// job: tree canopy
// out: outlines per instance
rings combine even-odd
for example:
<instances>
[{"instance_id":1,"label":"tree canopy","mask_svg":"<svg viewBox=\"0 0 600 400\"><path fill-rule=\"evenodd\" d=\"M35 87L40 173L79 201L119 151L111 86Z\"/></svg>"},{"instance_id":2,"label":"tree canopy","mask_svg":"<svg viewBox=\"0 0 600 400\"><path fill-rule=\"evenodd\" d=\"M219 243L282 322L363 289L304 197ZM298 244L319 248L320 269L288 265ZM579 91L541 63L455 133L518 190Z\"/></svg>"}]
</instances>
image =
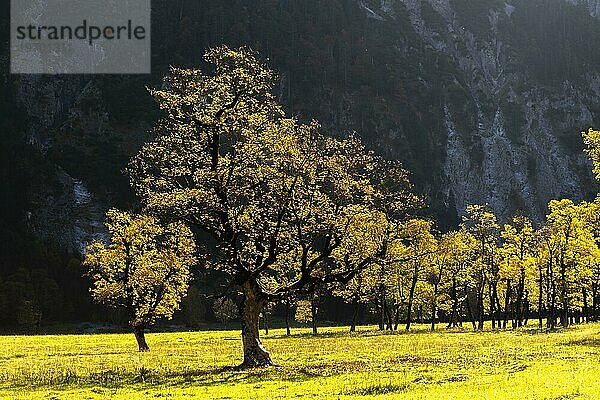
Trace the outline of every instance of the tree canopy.
<instances>
[{"instance_id":1,"label":"tree canopy","mask_svg":"<svg viewBox=\"0 0 600 400\"><path fill-rule=\"evenodd\" d=\"M111 306L125 308L129 315L131 325L137 338L140 351L150 350L144 339L144 329L161 318L170 318L179 307L180 301L186 294L190 277L190 267L195 264L195 243L191 232L182 222L174 222L165 226L153 217L145 215L135 215L111 209L107 214L106 224L110 234L110 244L96 242L88 247L84 264L87 268L93 285L91 292L95 301Z\"/></svg>"},{"instance_id":2,"label":"tree canopy","mask_svg":"<svg viewBox=\"0 0 600 400\"><path fill-rule=\"evenodd\" d=\"M247 48L234 50L220 46L206 53L205 61L212 66L211 74L195 70L173 68L160 89L151 90L164 116L154 128L156 139L146 144L130 164L129 171L133 185L143 204L145 212L166 219L184 221L210 237L215 246L207 246L208 267L226 274L229 286L243 295L242 311L244 354L244 366L269 365L273 362L261 343L258 334L258 320L261 310L270 302L281 300L290 293L308 294L325 284L348 281L375 259L386 243L386 219L394 212L405 209L412 199L407 173L397 166L388 170L395 173L393 185L382 171L386 162L365 148L356 134L335 138L322 134L317 122L306 125L286 116L272 94L276 75Z\"/></svg>"}]
</instances>

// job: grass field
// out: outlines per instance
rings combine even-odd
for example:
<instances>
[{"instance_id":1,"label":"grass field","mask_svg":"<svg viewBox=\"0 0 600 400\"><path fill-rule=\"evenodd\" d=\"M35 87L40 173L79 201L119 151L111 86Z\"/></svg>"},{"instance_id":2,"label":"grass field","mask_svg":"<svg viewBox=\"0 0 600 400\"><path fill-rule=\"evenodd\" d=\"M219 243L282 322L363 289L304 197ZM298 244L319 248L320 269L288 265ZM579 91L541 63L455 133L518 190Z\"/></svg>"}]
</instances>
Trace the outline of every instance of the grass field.
<instances>
[{"instance_id":1,"label":"grass field","mask_svg":"<svg viewBox=\"0 0 600 400\"><path fill-rule=\"evenodd\" d=\"M295 330L292 337L285 337L281 330L273 330L263 341L280 366L263 370L239 371L231 367L241 363L239 333L234 331L149 334L148 340L153 352L138 354L132 334L40 336L0 336L0 399L155 399L162 398L251 399L324 398L345 399L369 398L396 399L600 399L600 324L591 324L553 333L538 333L534 330L480 333L445 331L427 333L424 329L411 333L383 334L370 327L363 327L355 334L346 334L346 328L322 329L323 334L314 337L304 330Z\"/></svg>"}]
</instances>

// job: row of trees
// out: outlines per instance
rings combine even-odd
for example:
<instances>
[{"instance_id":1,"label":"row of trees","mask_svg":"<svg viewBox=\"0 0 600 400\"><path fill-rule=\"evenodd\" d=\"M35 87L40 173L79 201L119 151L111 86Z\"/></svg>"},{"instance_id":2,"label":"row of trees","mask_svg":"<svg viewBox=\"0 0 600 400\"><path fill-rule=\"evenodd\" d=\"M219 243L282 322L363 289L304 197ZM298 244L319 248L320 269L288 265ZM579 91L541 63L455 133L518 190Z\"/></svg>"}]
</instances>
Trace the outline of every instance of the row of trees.
<instances>
[{"instance_id":1,"label":"row of trees","mask_svg":"<svg viewBox=\"0 0 600 400\"><path fill-rule=\"evenodd\" d=\"M431 328L435 329L436 321L443 320L450 327L462 326L464 319L470 321L474 329L483 329L484 321L491 320L492 328L520 327L524 325L534 312L542 329L544 318L548 328L554 328L559 321L563 326L583 320L596 320L600 315L600 273L598 225L598 203L575 204L570 200L550 201L547 223L536 229L530 219L522 215L515 216L509 223L502 226L485 206L475 205L469 207L459 230L441 234L434 233L432 222L419 219L410 220L401 226L388 246L392 249L387 257L371 265L347 284L335 288L335 293L354 305L367 304L379 313L381 329L397 329L401 320L409 330L413 320L414 310L418 308L423 319L431 320ZM407 262L407 256L414 256Z\"/></svg>"},{"instance_id":2,"label":"row of trees","mask_svg":"<svg viewBox=\"0 0 600 400\"><path fill-rule=\"evenodd\" d=\"M551 203L548 225L535 231L529 219L519 216L503 228L484 206L470 206L460 231L437 235L430 221L413 217L421 202L411 191L408 175L399 163L383 159L367 149L356 134L337 139L321 133L318 123L304 124L286 116L273 95L275 74L249 50L220 47L207 52L204 60L213 67L210 76L198 70L173 68L160 89L150 91L163 113L153 132L155 139L147 143L130 162L128 172L141 206L137 214L111 210L106 220L113 241L90 245L85 262L93 283L92 295L100 302L126 308L141 351L149 350L142 332L159 317L172 317L187 289L192 267L210 271L216 282L223 282L218 298L235 298L242 324L244 367L270 366L274 364L259 338L259 318L271 305L282 302L288 306L301 299L314 315L320 294L329 290L355 304L369 303L379 312L381 328L396 328L402 320L409 329L416 308L429 310L433 326L438 315L448 314L452 325L460 325L464 311L480 330L487 315L495 325L505 326L510 318L518 326L526 319L535 297L541 299L537 306L548 311L552 327L558 315L564 325L578 307L589 313L588 298L597 298L597 285L593 274L596 245L594 204L575 205L569 200ZM595 138L590 132L586 137L592 150ZM597 302L593 300L591 310L595 314Z\"/></svg>"},{"instance_id":3,"label":"row of trees","mask_svg":"<svg viewBox=\"0 0 600 400\"><path fill-rule=\"evenodd\" d=\"M538 320L539 327L555 328L559 322L562 326L585 321L597 321L600 317L600 255L598 231L598 202L576 204L567 199L550 201L546 224L536 228L527 216L515 215L508 224L501 225L486 206L474 205L467 208L463 222L458 230L445 233L436 232L433 223L424 219L411 219L398 225L393 233L388 236L387 252L371 263L346 284L337 284L330 287L332 294L354 306L350 331L355 330L359 308L366 306L378 316L380 329L397 330L401 322L410 330L417 309L420 321L430 321L432 331L440 321L446 322L448 328L462 326L465 321L470 322L475 330L482 330L485 321L491 321L492 328L522 327L534 315ZM299 322L313 322L313 331L320 297L324 295L324 290L314 293L307 299L298 301Z\"/></svg>"}]
</instances>

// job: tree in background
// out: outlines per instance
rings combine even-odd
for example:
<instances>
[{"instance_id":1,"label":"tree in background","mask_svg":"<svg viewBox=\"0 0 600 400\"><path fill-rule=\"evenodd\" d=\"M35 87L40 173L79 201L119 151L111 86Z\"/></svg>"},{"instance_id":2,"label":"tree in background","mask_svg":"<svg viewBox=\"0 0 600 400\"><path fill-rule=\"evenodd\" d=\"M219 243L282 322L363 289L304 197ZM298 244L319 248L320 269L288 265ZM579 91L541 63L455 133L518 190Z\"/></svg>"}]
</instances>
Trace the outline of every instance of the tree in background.
<instances>
[{"instance_id":1,"label":"tree in background","mask_svg":"<svg viewBox=\"0 0 600 400\"><path fill-rule=\"evenodd\" d=\"M358 316L361 306L366 304L373 303L376 307L378 303L377 296L379 285L378 274L379 268L378 264L373 263L368 267L360 272L352 279L348 282L344 284L338 284L333 291L333 295L341 298L347 303L352 305L352 315L350 325L350 332L355 332L357 323Z\"/></svg>"},{"instance_id":2,"label":"tree in background","mask_svg":"<svg viewBox=\"0 0 600 400\"><path fill-rule=\"evenodd\" d=\"M426 275L425 279L431 288L431 330L435 332L440 300L440 289L442 284L442 280L445 276L445 270L449 261L449 249L445 246L449 243L444 243L442 239L436 242L436 250L432 257L425 274Z\"/></svg>"},{"instance_id":3,"label":"tree in background","mask_svg":"<svg viewBox=\"0 0 600 400\"><path fill-rule=\"evenodd\" d=\"M59 317L53 306L63 301L57 282L50 277L47 269L37 269L31 270L19 267L13 274L9 275L4 283L0 281L0 311L4 311L2 315L4 322L13 323L22 330L35 333L43 321L50 321Z\"/></svg>"},{"instance_id":4,"label":"tree in background","mask_svg":"<svg viewBox=\"0 0 600 400\"><path fill-rule=\"evenodd\" d=\"M529 308L525 306L529 302L526 282L528 282L528 275L535 274L536 242L535 232L530 219L521 215L514 216L510 224L505 224L501 233L503 241L503 246L504 258L506 267L504 277L507 283L506 298L511 298L510 288L512 288L511 283L516 283L516 297L513 308L513 317L514 325L519 327L523 325ZM505 309L504 327L505 327L507 314Z\"/></svg>"},{"instance_id":5,"label":"tree in background","mask_svg":"<svg viewBox=\"0 0 600 400\"><path fill-rule=\"evenodd\" d=\"M348 239L344 241L343 245L336 249L333 256L345 263L347 270L355 269L359 271L350 281L338 284L334 287L333 294L340 297L353 306L353 312L349 330L353 333L356 329L357 318L360 305L371 301L377 289L377 261L383 250L380 240L371 240L375 237L385 237L388 221L384 213L373 211L371 212L357 212L353 217L353 222L348 227L354 231L349 232Z\"/></svg>"},{"instance_id":6,"label":"tree in background","mask_svg":"<svg viewBox=\"0 0 600 400\"><path fill-rule=\"evenodd\" d=\"M597 201L589 203L585 203L585 207L583 208L584 218L586 222L587 229L591 231L596 243L596 245L591 249L591 254L588 260L588 287L589 295L591 295L591 303L587 304L587 296L583 294L583 299L587 314L588 321L597 321L599 316L600 306L600 245L600 201Z\"/></svg>"},{"instance_id":7,"label":"tree in background","mask_svg":"<svg viewBox=\"0 0 600 400\"><path fill-rule=\"evenodd\" d=\"M263 323L263 327L265 332L265 336L269 334L269 319L273 311L274 305L274 303L269 303L262 309L261 314L262 319Z\"/></svg>"},{"instance_id":8,"label":"tree in background","mask_svg":"<svg viewBox=\"0 0 600 400\"><path fill-rule=\"evenodd\" d=\"M313 306L313 302L310 300L299 300L296 304L296 308L294 318L297 322L302 323L312 323L314 319L313 310L314 312Z\"/></svg>"},{"instance_id":9,"label":"tree in background","mask_svg":"<svg viewBox=\"0 0 600 400\"><path fill-rule=\"evenodd\" d=\"M164 226L155 218L144 215L135 215L111 209L107 214L106 225L111 237L110 245L97 242L88 247L84 263L93 286L91 292L95 301L111 306L125 308L130 316L130 324L134 332L140 352L150 351L145 339L145 329L160 318L170 318L179 307L182 298L186 292L190 275L189 269L195 262L195 245L192 233L183 223L177 222Z\"/></svg>"},{"instance_id":10,"label":"tree in background","mask_svg":"<svg viewBox=\"0 0 600 400\"><path fill-rule=\"evenodd\" d=\"M377 212L363 213L361 222L353 225L356 230L336 253L351 269L353 265L361 270L353 279L346 283L335 286L333 293L354 307L349 332L355 332L359 308L364 304L370 304L379 313L379 328L384 331L386 324L389 330L397 329L399 315L403 304L402 295L398 290L399 279L397 268L402 260L396 259L390 251L396 248L404 238L401 233L403 225L411 213L422 205L422 199L412 194L407 172L398 161L378 160L379 168L373 172L375 185L379 193L377 200ZM374 236L382 239L373 242Z\"/></svg>"},{"instance_id":11,"label":"tree in background","mask_svg":"<svg viewBox=\"0 0 600 400\"><path fill-rule=\"evenodd\" d=\"M546 318L547 316L546 324L548 329L554 329L556 325L557 307L557 291L556 268L556 261L558 257L559 246L560 244L557 233L557 227L550 224L545 224L537 233L539 243L538 252L539 275L544 281L544 286L546 293L545 300ZM538 312L542 307L543 297L541 303L538 297ZM542 294L542 288L538 291Z\"/></svg>"},{"instance_id":12,"label":"tree in background","mask_svg":"<svg viewBox=\"0 0 600 400\"><path fill-rule=\"evenodd\" d=\"M427 281L432 286L431 301L431 330L435 331L437 314L440 308L440 304L449 303L450 319L449 327L454 326L458 326L460 318L459 301L459 287L462 287L462 282L464 279L465 262L469 262L471 253L469 246L472 241L470 237L463 231L444 233L436 242L436 248L435 253L431 256L429 265L426 271Z\"/></svg>"},{"instance_id":13,"label":"tree in background","mask_svg":"<svg viewBox=\"0 0 600 400\"><path fill-rule=\"evenodd\" d=\"M305 298L297 301L296 305L295 320L301 323L310 323L311 325L313 335L318 335L318 328L319 316L325 295L328 293L328 287L323 286L319 286L305 296Z\"/></svg>"},{"instance_id":14,"label":"tree in background","mask_svg":"<svg viewBox=\"0 0 600 400\"><path fill-rule=\"evenodd\" d=\"M482 330L484 326L484 302L486 285L489 289L489 295L490 313L493 322L497 294L497 290L499 267L498 250L499 238L499 226L495 215L489 211L488 207L483 205L472 205L467 207L466 212L467 215L463 218L463 225L473 236L478 244L476 248L478 259L471 265L472 283L475 290L476 304L476 313L471 312L477 319L477 329ZM467 302L469 310L472 310L468 298Z\"/></svg>"},{"instance_id":15,"label":"tree in background","mask_svg":"<svg viewBox=\"0 0 600 400\"><path fill-rule=\"evenodd\" d=\"M234 301L227 297L222 297L215 300L212 307L213 312L218 321L225 323L236 319L239 314L238 308Z\"/></svg>"},{"instance_id":16,"label":"tree in background","mask_svg":"<svg viewBox=\"0 0 600 400\"><path fill-rule=\"evenodd\" d=\"M432 257L436 250L436 240L432 232L432 222L420 219L414 219L406 222L403 226L402 233L402 240L394 242L398 245L389 250L393 258L398 260L399 275L406 277L399 281L408 283L408 295L406 307L406 330L410 329L411 325L416 292L418 282L424 278L425 271Z\"/></svg>"},{"instance_id":17,"label":"tree in background","mask_svg":"<svg viewBox=\"0 0 600 400\"><path fill-rule=\"evenodd\" d=\"M600 181L600 132L591 128L586 132L581 132L586 146L585 151L593 163L594 167L593 171L597 181ZM597 261L593 260L591 267L592 313L592 319L597 320L600 318L600 268ZM588 226L592 231L596 240L596 246L600 245L600 196L598 196L594 202L588 205L587 216L588 222Z\"/></svg>"},{"instance_id":18,"label":"tree in background","mask_svg":"<svg viewBox=\"0 0 600 400\"><path fill-rule=\"evenodd\" d=\"M589 157L593 163L594 167L593 171L597 180L600 180L600 132L591 128L586 132L582 132L583 139L586 146L585 152Z\"/></svg>"},{"instance_id":19,"label":"tree in background","mask_svg":"<svg viewBox=\"0 0 600 400\"><path fill-rule=\"evenodd\" d=\"M444 291L450 303L447 308L450 314L447 328L462 326L462 311L468 295L467 291L469 279L469 266L476 260L476 248L477 244L475 238L465 229L451 232L444 235L439 245L440 249L437 256L447 259L447 264L445 270L447 277L441 281L445 282Z\"/></svg>"},{"instance_id":20,"label":"tree in background","mask_svg":"<svg viewBox=\"0 0 600 400\"><path fill-rule=\"evenodd\" d=\"M289 296L284 297L281 303L283 305L284 309L284 320L286 331L286 335L291 337L290 315L292 308L296 303L296 302L291 295L287 295Z\"/></svg>"},{"instance_id":21,"label":"tree in background","mask_svg":"<svg viewBox=\"0 0 600 400\"><path fill-rule=\"evenodd\" d=\"M39 309L33 301L29 300L24 300L18 304L16 316L18 325L24 328L30 332L34 332L39 326L41 319L42 314Z\"/></svg>"},{"instance_id":22,"label":"tree in background","mask_svg":"<svg viewBox=\"0 0 600 400\"><path fill-rule=\"evenodd\" d=\"M570 323L569 315L570 304L569 293L571 289L571 283L575 281L578 267L586 263L586 258L591 248L596 245L592 233L586 227L582 206L574 204L572 200L566 199L561 200L552 200L549 204L550 213L547 218L549 223L555 227L555 238L557 245L556 261L559 271L561 312L560 319L562 326L567 327Z\"/></svg>"}]
</instances>

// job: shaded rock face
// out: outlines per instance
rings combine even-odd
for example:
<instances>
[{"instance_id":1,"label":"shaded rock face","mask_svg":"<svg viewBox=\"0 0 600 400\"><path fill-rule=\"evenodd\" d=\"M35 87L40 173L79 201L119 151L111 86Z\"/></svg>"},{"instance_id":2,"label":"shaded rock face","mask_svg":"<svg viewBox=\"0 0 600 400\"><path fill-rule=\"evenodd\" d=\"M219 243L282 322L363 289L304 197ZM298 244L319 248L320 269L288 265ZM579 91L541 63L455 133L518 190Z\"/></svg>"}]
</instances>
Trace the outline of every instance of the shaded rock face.
<instances>
[{"instance_id":1,"label":"shaded rock face","mask_svg":"<svg viewBox=\"0 0 600 400\"><path fill-rule=\"evenodd\" d=\"M401 159L414 173L418 191L427 195L437 215L460 215L469 203L488 203L503 221L519 208L541 222L550 198L568 197L578 200L592 197L596 190L579 133L598 122L600 115L600 58L593 49L600 36L600 0L350 0L320 3L320 11L302 9L312 2L300 3L283 1L277 5L256 0L256 7L231 11L232 17L215 1L186 6L185 11L170 13L171 8L157 4L153 24L165 30L154 34L156 60L166 60L148 77L15 77L10 83L15 108L23 115L22 134L45 163L29 185L29 203L24 218L31 230L78 254L91 240L104 237L102 225L105 209L117 205L129 208L133 205L122 170L144 140L156 114L143 87L158 85L168 63L199 66L198 56L204 48L225 42L233 46L248 44L258 49L281 74L279 97L291 113L320 120L330 130L356 129L370 145L387 157ZM200 28L209 20L221 21L208 36L184 25L195 18ZM239 28L238 36L211 35L227 24ZM269 25L256 26L254 14L269 13ZM278 44L278 32L286 32L293 21L291 39ZM318 32L314 19L331 23L331 31Z\"/></svg>"},{"instance_id":2,"label":"shaded rock face","mask_svg":"<svg viewBox=\"0 0 600 400\"><path fill-rule=\"evenodd\" d=\"M573 5L580 5L586 7L590 15L594 17L599 17L600 15L600 1L598 0L565 0L569 3Z\"/></svg>"},{"instance_id":3,"label":"shaded rock face","mask_svg":"<svg viewBox=\"0 0 600 400\"><path fill-rule=\"evenodd\" d=\"M29 228L42 238L51 241L64 250L74 254L83 255L87 245L96 240L106 240L107 236L103 224L104 216L103 207L89 191L82 181L75 179L61 169L57 169L50 185L36 186L33 193L31 210L27 212L27 223Z\"/></svg>"},{"instance_id":4,"label":"shaded rock face","mask_svg":"<svg viewBox=\"0 0 600 400\"><path fill-rule=\"evenodd\" d=\"M458 72L455 83L462 93L457 101L444 103L443 122L447 137L443 170L445 185L441 189L446 195L446 204L452 203L460 215L469 204L488 203L501 220L506 220L517 208L527 213L538 222L544 218L547 203L550 199L568 197L578 200L591 196L590 163L581 152L580 131L592 126L597 117L594 111L599 109L598 82L600 78L597 67L587 71L581 76L561 76L550 83L537 81L533 71L522 66L515 45L528 46L517 37L520 13L531 12L522 0L503 3L488 1L488 8L479 13L478 32L464 22L466 17L455 5L461 2L446 0L403 0L401 6L406 8L410 23L424 44L447 57L457 66ZM568 1L565 9L557 12L570 13L569 7L584 7L592 17L599 15L600 1ZM559 2L554 2L553 7L560 7ZM595 40L580 36L580 40ZM540 14L544 5L539 4Z\"/></svg>"},{"instance_id":5,"label":"shaded rock face","mask_svg":"<svg viewBox=\"0 0 600 400\"><path fill-rule=\"evenodd\" d=\"M29 203L26 208L26 226L42 238L51 241L70 253L83 254L86 246L93 241L105 238L106 234L103 225L105 207L89 190L83 181L74 177L67 172L60 162L55 162L56 154L69 149L74 144L68 142L69 135L64 133L75 131L83 137L90 137L97 141L109 129L108 116L103 107L99 91L91 81L86 82L77 78L47 78L35 76L23 76L14 83L15 91L15 99L22 112L26 115L25 132L25 139L33 149L39 153L42 160L29 184ZM78 162L85 163L90 161L83 158Z\"/></svg>"}]
</instances>

